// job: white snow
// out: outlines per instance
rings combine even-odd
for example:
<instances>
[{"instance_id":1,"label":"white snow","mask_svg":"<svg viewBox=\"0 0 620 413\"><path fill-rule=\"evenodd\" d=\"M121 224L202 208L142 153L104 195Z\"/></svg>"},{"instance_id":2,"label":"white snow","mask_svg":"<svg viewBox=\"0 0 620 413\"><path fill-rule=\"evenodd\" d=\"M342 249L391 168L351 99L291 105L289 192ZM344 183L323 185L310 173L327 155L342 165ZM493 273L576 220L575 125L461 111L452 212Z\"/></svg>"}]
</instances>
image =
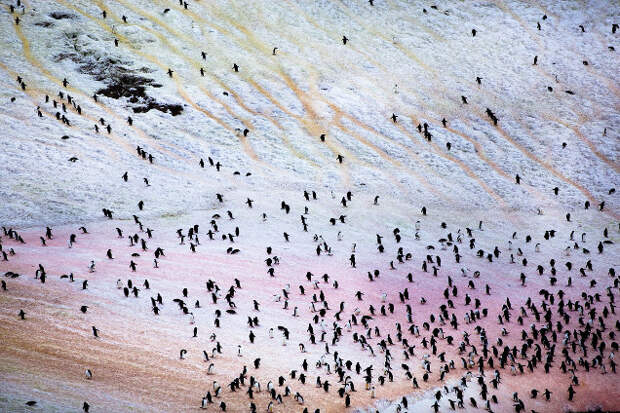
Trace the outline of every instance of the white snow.
<instances>
[{"instance_id":1,"label":"white snow","mask_svg":"<svg viewBox=\"0 0 620 413\"><path fill-rule=\"evenodd\" d=\"M365 2L189 2L187 11L172 1L71 1L29 1L17 27L6 5L0 9L2 131L0 161L1 222L24 226L98 219L102 207L110 207L119 216L130 216L136 188L117 179L126 169L137 185L143 176L169 189L142 194L153 215L198 209L214 180L229 180L231 171L252 172L252 178L233 178L259 191L276 182L281 190L298 190L312 182L336 189L363 183L366 191L418 204L474 209L503 207L529 213L538 209L566 211L581 207L589 193L593 204L606 200L606 207L618 214L617 205L607 191L618 184L618 55L607 48L616 44L610 29L619 12L602 1L589 2L587 10L573 2L474 2L440 5L436 11L426 2L377 1L372 8ZM162 86L145 89L158 102L184 105L182 115L175 116L155 110L133 114L127 101L100 96L98 106L90 97L109 80L108 58ZM83 108L83 117L69 109L70 129L52 117L57 110L42 101L45 94L55 99L65 76L69 82L68 92ZM209 156L223 163L226 178L210 176L197 169L197 159ZM95 133L92 126L101 116L112 125L112 135ZM137 144L157 157L152 168L134 153ZM414 128L426 121L434 138L429 144ZM79 69L85 63L104 75L100 81ZM494 128L484 112L489 106L499 118L499 128ZM14 79L19 74L28 86L25 94ZM60 20L49 16L54 11L71 16ZM517 172L524 179L520 188L513 183ZM245 146L239 131L250 129ZM37 105L45 110L43 119L36 116ZM129 114L135 120L132 128L124 122ZM319 134L327 133L327 144L319 143ZM346 159L342 166L335 159L340 152ZM65 161L74 154L80 160L74 164ZM397 126L389 118L393 112L399 116ZM561 191L556 198L550 190L557 185ZM462 105L460 95L468 96L469 105ZM450 129L444 129L440 122L445 116ZM173 80L165 74L168 68L174 69ZM345 47L340 40L344 34L350 39ZM538 55L538 66L532 66L533 55ZM232 71L233 62L240 66L238 74Z\"/></svg>"}]
</instances>

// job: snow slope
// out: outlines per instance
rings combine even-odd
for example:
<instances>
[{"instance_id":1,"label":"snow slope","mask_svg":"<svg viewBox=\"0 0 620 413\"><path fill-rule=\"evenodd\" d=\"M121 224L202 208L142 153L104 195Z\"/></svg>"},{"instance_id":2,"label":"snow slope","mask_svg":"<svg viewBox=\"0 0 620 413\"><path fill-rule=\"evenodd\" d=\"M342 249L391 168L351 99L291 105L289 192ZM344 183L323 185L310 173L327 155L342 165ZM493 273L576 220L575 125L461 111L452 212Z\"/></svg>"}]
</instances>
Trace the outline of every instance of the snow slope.
<instances>
[{"instance_id":1,"label":"snow slope","mask_svg":"<svg viewBox=\"0 0 620 413\"><path fill-rule=\"evenodd\" d=\"M117 177L126 170L133 176L145 176L175 190L157 194L157 215L200 208L208 181L195 167L200 158L213 157L228 171L254 172L247 184L256 188L267 177L274 177L282 189L298 190L311 181L334 189L361 186L409 201L471 209L490 207L511 211L566 210L580 208L587 199L594 205L604 201L615 214L618 210L607 191L618 183L618 55L607 48L616 44L610 29L618 11L603 1L589 2L586 9L577 2L472 2L433 9L424 2L379 1L372 7L363 2L282 2L263 4L252 2L190 2L187 11L173 1L96 1L27 2L19 25L14 25L6 3L1 11L3 133L0 191L7 202L0 212L3 221L24 225L98 218L102 203L124 216L129 216L131 193ZM151 79L158 87L146 86L146 93L160 103L182 105L183 111L178 117L156 110L133 114L127 98L116 99L100 96L97 104L90 96L118 78L120 72ZM70 82L66 90L84 110L81 116L69 108L70 129L52 117L57 110L43 100L45 94L55 98L65 78ZM156 156L156 166L150 169L134 155L137 144ZM94 132L93 124L102 117L112 126L112 134ZM426 121L433 136L429 144L415 128ZM495 128L484 111L488 106L500 120ZM23 92L15 79L19 74L28 86ZM513 185L517 173L524 179L520 187ZM334 159L340 153L346 158L342 166ZM35 107L41 106L44 118L37 118ZM393 112L399 116L396 125L389 119ZM131 128L125 122L129 115L135 120ZM80 159L74 164L65 161L75 155ZM350 40L345 47L340 40L344 34ZM469 105L461 104L461 95L468 97ZM173 79L165 75L168 68L174 70ZM318 138L323 132L328 137L324 144ZM239 132L249 128L247 138ZM540 63L531 65L536 54Z\"/></svg>"},{"instance_id":2,"label":"snow slope","mask_svg":"<svg viewBox=\"0 0 620 413\"><path fill-rule=\"evenodd\" d=\"M309 345L306 327L314 321L310 300L318 292L305 276L309 270L332 308L325 320L330 327L340 302L345 303L341 326L357 308L363 314L389 301L397 310L370 322L395 339L397 322L408 328L404 307L411 304L417 326L439 312L448 275L460 289L455 302L460 329L444 328L459 343L465 330L480 349L473 324L465 325L464 294L479 299L490 314L480 322L494 342L503 328L495 321L508 297L517 313L529 297L540 308L542 288L585 303L582 293L600 295L599 311L610 303L606 292L619 293L608 270L619 267L618 207L620 99L616 34L611 33L619 13L618 1L478 1L444 2L382 0L302 1L190 0L185 8L174 0L29 0L0 2L0 225L18 230L25 245L1 234L0 245L16 252L0 263L0 274L13 270L20 278L0 277L8 283L0 298L0 411L78 411L87 399L95 411L198 411L201 399L216 380L224 387L247 365L263 386L280 375L306 399L302 407L289 398L274 411L345 411L336 375L314 365L322 357L333 358L334 351L381 374L384 357L373 337L374 358L346 333L326 357L323 343ZM565 399L570 377L561 373L557 362L548 376L541 369L512 377L505 368L494 412L513 411L512 394L518 391L529 412L620 408L617 374L581 371L575 402ZM431 354L434 375L423 384L422 356L431 352L407 333L417 355L406 361L400 343L392 346L395 382L377 387L375 400L364 388L363 375L350 373L356 388L349 411L395 411L402 397L409 397L409 411L430 411L438 385L455 385L464 374L457 348L441 340L437 346L458 364L442 384L438 382L439 359ZM236 296L237 315L223 314L221 328L214 327L215 311L228 308L222 298L214 305L204 283L213 278L225 292L237 277L243 283ZM192 325L171 300L189 289L188 305L199 299L202 308L193 308L199 333L192 339ZM201 230L196 254L178 240L176 230L198 224ZM228 411L248 411L244 387L237 395L224 390ZM209 376L201 351L213 348L212 332L224 348L213 360L215 372ZM437 278L420 268L428 254L443 257ZM287 375L305 359L311 364L305 386ZM267 245L281 260L272 279L266 272ZM552 402L528 399L532 387L554 390ZM133 279L141 294L126 298L115 284ZM247 315L261 319L254 346L248 340ZM460 263L443 240L461 233ZM511 321L506 343L519 346L522 327ZM271 339L267 330L286 324L292 335L284 347L280 333ZM316 255L315 233L331 247L333 255ZM422 389L415 390L400 365L409 364ZM492 263L475 255L479 248L487 255L497 246L502 253ZM127 235L146 239L148 251L129 246ZM148 296L163 295L160 316L155 316ZM166 249L158 268L153 268L152 253L157 246ZM317 375L333 384L329 394L314 386ZM33 276L40 263L49 274L45 285ZM133 222L134 213L154 233L151 239ZM551 258L556 261L558 284L550 287ZM402 264L395 260L399 246L413 256ZM254 400L263 412L270 398L264 391ZM206 234L214 218L220 230L210 242ZM384 236L385 254L378 253L375 233ZM46 226L53 227L54 238L41 245ZM608 335L619 318L614 314L605 319ZM371 283L365 274L377 268L382 276ZM155 157L152 163L137 154L137 146ZM283 308L282 295L290 284L289 308ZM345 208L339 201L350 189L353 198ZM316 191L318 200L305 201L303 191ZM401 303L398 292L410 290L411 300ZM479 387L469 386L466 397L478 397ZM355 242L357 269L348 263ZM500 119L496 126L485 112L488 107ZM233 243L221 237L241 228ZM416 127L427 123L430 142ZM328 219L342 215L347 222L332 225ZM77 244L67 249L69 234L77 234ZM102 208L113 210L114 220L103 218ZM308 220L309 232L302 232L300 214ZM255 357L262 357L261 369L250 368ZM93 381L83 379L86 367L94 371ZM101 339L92 338L91 325L99 327ZM395 242L393 228L401 229L402 242ZM570 328L578 328L578 316L571 314ZM289 215L279 207L283 200L292 207ZM440 402L442 412L448 410L448 394ZM353 296L358 289L366 294L362 303ZM238 256L225 253L228 247L240 248ZM33 409L24 407L27 399L39 402ZM594 268L578 275L589 259ZM253 310L252 299L261 302L261 312ZM76 283L59 277L74 272ZM180 348L188 349L186 360L179 360ZM69 126L56 118L56 112L69 119ZM139 265L135 273L128 268L131 259ZM106 259L105 250L112 249L115 260ZM598 242L610 241L598 255ZM87 272L92 259L98 270ZM241 343L244 357L235 355ZM151 291L141 286L148 278ZM16 317L21 308L27 320ZM366 334L359 325L351 331Z\"/></svg>"}]
</instances>

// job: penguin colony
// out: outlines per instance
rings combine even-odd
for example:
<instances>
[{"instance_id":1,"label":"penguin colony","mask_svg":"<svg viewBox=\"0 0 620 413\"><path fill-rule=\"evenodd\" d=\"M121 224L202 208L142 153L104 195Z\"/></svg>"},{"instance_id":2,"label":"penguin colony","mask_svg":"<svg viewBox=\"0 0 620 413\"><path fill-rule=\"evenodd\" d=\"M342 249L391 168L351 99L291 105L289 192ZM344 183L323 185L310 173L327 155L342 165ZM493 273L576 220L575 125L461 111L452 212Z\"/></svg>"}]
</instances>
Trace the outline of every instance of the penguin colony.
<instances>
[{"instance_id":1,"label":"penguin colony","mask_svg":"<svg viewBox=\"0 0 620 413\"><path fill-rule=\"evenodd\" d=\"M484 3L507 21L464 20L476 5L403 4L382 0L330 3L324 7L342 13L350 23L331 33L321 26L321 11L310 12L307 4L290 2L272 7L291 10L322 36L306 80L293 78L298 66L309 65L298 43L261 32L277 30L267 5L207 4L203 1L6 1L1 4L4 53L1 57L4 147L22 149L1 153L0 269L1 407L13 411L51 411L416 412L480 411L532 412L620 410L620 382L616 371L620 320L614 308L620 282L616 272L620 226L616 197L618 106L615 47L618 25L604 5L582 6L577 16L564 8L498 0ZM506 26L534 45L519 65L522 78L544 79L514 101L502 97L501 68L463 58L430 65L400 31L371 23L391 13L435 42L433 53L446 56L489 46L492 25ZM355 77L360 69L349 64L363 56L366 74L387 96L365 123L320 92L331 87L321 77ZM94 53L144 62L148 78L142 86L129 69L112 88L83 58ZM528 106L543 121L563 126L564 133L539 137L539 145L528 146L507 131L525 119ZM428 88L380 70L385 52L409 60L441 97L423 105ZM36 140L41 164L34 165L18 142L32 129L57 141ZM573 39L573 67L547 49L559 35ZM23 188L33 184L23 171L31 168L52 193L55 187L75 204L41 191L38 198ZM63 29L65 55L45 56L46 32ZM267 85L275 76L299 98L299 108L281 103L284 88L270 95ZM292 121L303 138L266 136L264 124L285 130ZM108 50L86 53L79 25ZM525 160L518 162L500 158L496 137ZM253 16L260 10L264 27L246 27L234 17ZM275 105L271 114L253 107L255 91ZM455 69L464 77L452 91L440 79ZM337 75L321 67L321 59L345 60ZM154 139L163 124L175 125L180 135ZM216 126L206 135L191 126L200 118ZM197 41L207 28L222 35L213 43ZM583 87L576 73L586 73L602 87ZM225 41L238 42L243 53L225 53ZM564 112L575 113L585 127L571 126ZM148 33L150 46L135 41L136 32ZM368 38L380 39L383 50L368 49ZM170 51L171 55L150 54L152 44ZM284 163L280 144L297 156ZM352 80L361 101L369 90ZM307 140L301 153L295 147L295 139ZM119 59L101 63L118 68ZM395 147L404 159L391 157Z\"/></svg>"}]
</instances>

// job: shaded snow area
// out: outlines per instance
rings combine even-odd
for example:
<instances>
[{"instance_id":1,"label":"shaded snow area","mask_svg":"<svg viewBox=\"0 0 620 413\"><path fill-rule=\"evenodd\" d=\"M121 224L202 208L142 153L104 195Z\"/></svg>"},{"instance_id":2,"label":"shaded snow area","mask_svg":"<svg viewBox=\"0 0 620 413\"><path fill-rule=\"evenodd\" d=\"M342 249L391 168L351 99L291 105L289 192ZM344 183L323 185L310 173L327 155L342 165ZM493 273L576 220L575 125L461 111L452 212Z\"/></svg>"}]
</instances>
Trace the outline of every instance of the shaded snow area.
<instances>
[{"instance_id":1,"label":"shaded snow area","mask_svg":"<svg viewBox=\"0 0 620 413\"><path fill-rule=\"evenodd\" d=\"M184 412L188 411L277 412L563 412L620 410L620 383L616 369L620 323L615 306L619 285L620 208L618 203L620 103L618 44L620 9L618 1L425 1L371 0L307 1L187 0L0 0L0 412Z\"/></svg>"}]
</instances>

